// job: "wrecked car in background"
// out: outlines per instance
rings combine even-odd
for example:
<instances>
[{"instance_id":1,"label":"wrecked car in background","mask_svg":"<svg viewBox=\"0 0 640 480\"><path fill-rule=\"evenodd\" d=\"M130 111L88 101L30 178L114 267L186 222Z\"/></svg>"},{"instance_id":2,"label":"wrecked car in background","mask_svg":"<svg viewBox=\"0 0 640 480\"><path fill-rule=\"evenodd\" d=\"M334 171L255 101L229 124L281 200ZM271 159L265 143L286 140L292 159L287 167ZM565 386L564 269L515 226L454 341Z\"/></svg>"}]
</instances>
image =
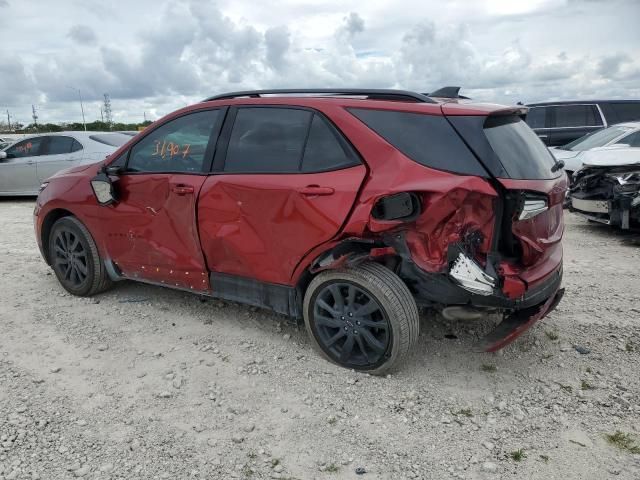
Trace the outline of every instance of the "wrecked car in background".
<instances>
[{"instance_id":1,"label":"wrecked car in background","mask_svg":"<svg viewBox=\"0 0 640 480\"><path fill-rule=\"evenodd\" d=\"M570 210L590 220L610 225L624 229L640 228L640 148L618 148L613 150L599 149L586 152L583 159L584 167L574 174L573 183L570 193Z\"/></svg>"},{"instance_id":2,"label":"wrecked car in background","mask_svg":"<svg viewBox=\"0 0 640 480\"><path fill-rule=\"evenodd\" d=\"M76 295L93 295L108 288L115 280L131 279L263 307L304 321L313 345L326 359L348 368L379 374L399 365L417 341L419 332L418 305L435 309L450 318L476 319L487 313L501 313L504 319L480 346L488 352L503 347L552 310L561 299L563 207L568 177L523 119L525 108L460 102L456 88L444 88L429 96L409 91L345 89L250 91L220 95L170 114L138 134L105 161L72 169L48 179L38 197L35 213L36 237L44 258L64 288Z\"/></svg>"},{"instance_id":3,"label":"wrecked car in background","mask_svg":"<svg viewBox=\"0 0 640 480\"><path fill-rule=\"evenodd\" d=\"M610 149L632 147L640 147L640 122L628 122L615 125L609 127L584 136L566 145L557 147L551 147L550 150L556 159L564 162L564 169L571 178L573 174L583 166L583 157L586 152L598 148L608 148Z\"/></svg>"}]
</instances>

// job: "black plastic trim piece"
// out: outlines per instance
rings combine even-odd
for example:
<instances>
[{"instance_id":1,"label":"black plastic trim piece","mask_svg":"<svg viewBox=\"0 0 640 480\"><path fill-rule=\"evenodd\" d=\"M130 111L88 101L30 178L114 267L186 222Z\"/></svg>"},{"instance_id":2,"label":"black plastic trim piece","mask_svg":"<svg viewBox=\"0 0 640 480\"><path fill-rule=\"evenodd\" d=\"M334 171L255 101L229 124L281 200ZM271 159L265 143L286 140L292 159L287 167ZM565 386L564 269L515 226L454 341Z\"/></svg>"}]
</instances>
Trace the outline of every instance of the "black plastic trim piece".
<instances>
[{"instance_id":1,"label":"black plastic trim piece","mask_svg":"<svg viewBox=\"0 0 640 480\"><path fill-rule=\"evenodd\" d=\"M279 284L264 282L249 278L217 272L210 272L210 281L212 290L209 296L272 310L276 312L296 318L300 318L302 312L300 295L295 287Z\"/></svg>"}]
</instances>

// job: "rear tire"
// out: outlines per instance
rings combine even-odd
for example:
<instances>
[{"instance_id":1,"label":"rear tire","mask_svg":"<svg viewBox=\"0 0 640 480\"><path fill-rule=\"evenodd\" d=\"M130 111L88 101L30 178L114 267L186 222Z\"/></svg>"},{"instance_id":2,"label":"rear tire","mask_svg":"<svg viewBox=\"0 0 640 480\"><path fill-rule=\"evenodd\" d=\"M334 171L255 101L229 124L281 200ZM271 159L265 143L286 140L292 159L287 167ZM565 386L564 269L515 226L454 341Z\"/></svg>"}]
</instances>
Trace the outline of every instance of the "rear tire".
<instances>
[{"instance_id":1,"label":"rear tire","mask_svg":"<svg viewBox=\"0 0 640 480\"><path fill-rule=\"evenodd\" d=\"M383 375L396 368L404 361L419 336L419 317L417 305L409 289L397 275L385 267L376 263L368 262L353 268L322 272L313 279L305 294L303 312L306 328L314 348L326 359L340 366L377 375Z\"/></svg>"},{"instance_id":2,"label":"rear tire","mask_svg":"<svg viewBox=\"0 0 640 480\"><path fill-rule=\"evenodd\" d=\"M48 241L50 262L57 278L61 285L70 293L77 296L91 296L112 287L112 282L108 276L103 263L99 255L96 244L87 228L76 218L72 216L67 216L56 221L52 227Z\"/></svg>"}]
</instances>

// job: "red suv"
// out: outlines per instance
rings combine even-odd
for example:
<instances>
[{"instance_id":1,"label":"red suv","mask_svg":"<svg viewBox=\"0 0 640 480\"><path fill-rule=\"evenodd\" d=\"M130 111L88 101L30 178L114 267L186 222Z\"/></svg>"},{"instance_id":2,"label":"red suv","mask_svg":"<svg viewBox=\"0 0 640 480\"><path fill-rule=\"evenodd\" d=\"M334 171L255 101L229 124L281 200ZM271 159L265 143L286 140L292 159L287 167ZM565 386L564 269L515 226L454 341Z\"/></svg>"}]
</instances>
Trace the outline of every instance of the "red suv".
<instances>
[{"instance_id":1,"label":"red suv","mask_svg":"<svg viewBox=\"0 0 640 480\"><path fill-rule=\"evenodd\" d=\"M218 96L175 112L156 122L100 163L73 168L52 177L42 185L35 210L36 237L43 256L67 291L82 296L97 294L119 280L130 279L267 308L304 321L313 345L325 358L345 367L380 374L399 364L419 338L419 306L433 308L448 318L475 319L487 313L502 313L505 319L481 343L486 352L501 348L554 308L561 298L563 207L567 180L559 165L523 120L527 109L474 103L402 90L254 90Z\"/></svg>"}]
</instances>

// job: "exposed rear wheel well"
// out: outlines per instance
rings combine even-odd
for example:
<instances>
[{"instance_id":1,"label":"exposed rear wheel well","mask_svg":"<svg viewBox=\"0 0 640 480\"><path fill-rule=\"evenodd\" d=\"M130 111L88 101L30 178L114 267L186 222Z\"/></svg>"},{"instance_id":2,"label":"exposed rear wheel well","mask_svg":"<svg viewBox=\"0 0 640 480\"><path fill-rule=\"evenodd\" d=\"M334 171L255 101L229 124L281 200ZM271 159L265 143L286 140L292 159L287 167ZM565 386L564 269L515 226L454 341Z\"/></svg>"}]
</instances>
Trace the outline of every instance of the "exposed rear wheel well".
<instances>
[{"instance_id":1,"label":"exposed rear wheel well","mask_svg":"<svg viewBox=\"0 0 640 480\"><path fill-rule=\"evenodd\" d=\"M55 209L48 213L43 222L41 232L41 243L45 258L46 262L50 265L51 263L49 252L49 238L51 231L52 227L56 221L63 217L70 216L74 216L70 211L63 209Z\"/></svg>"},{"instance_id":2,"label":"exposed rear wheel well","mask_svg":"<svg viewBox=\"0 0 640 480\"><path fill-rule=\"evenodd\" d=\"M301 315L302 311L302 303L308 287L314 278L323 271L338 269L346 267L354 267L366 261L381 264L396 274L401 260L400 256L396 254L386 255L372 258L371 253L372 249L376 248L385 247L384 243L377 241L371 241L356 239L347 239L317 257L303 272L300 276L296 285L297 310Z\"/></svg>"}]
</instances>

